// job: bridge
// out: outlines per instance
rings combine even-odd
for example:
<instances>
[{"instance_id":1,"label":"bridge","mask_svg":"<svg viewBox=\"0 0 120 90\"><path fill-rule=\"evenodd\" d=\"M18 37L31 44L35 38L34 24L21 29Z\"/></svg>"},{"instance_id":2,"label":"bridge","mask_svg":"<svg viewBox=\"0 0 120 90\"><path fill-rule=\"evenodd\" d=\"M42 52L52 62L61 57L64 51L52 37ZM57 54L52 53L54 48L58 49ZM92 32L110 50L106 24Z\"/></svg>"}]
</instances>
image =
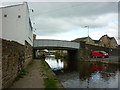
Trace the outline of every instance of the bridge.
<instances>
[{"instance_id":1,"label":"bridge","mask_svg":"<svg viewBox=\"0 0 120 90\"><path fill-rule=\"evenodd\" d=\"M73 42L69 41L55 40L45 39L37 39L35 40L34 40L33 44L33 48L36 49L52 49L56 50L54 49L61 50L73 50L81 48L80 47L80 43Z\"/></svg>"},{"instance_id":2,"label":"bridge","mask_svg":"<svg viewBox=\"0 0 120 90\"><path fill-rule=\"evenodd\" d=\"M62 40L57 40L43 39L37 39L33 41L33 58L36 58L36 54L35 56L36 51L41 49L56 50L67 50L68 52L68 57L71 58L76 58L77 56L75 55L78 55L78 52L80 48L80 43L68 41Z\"/></svg>"}]
</instances>

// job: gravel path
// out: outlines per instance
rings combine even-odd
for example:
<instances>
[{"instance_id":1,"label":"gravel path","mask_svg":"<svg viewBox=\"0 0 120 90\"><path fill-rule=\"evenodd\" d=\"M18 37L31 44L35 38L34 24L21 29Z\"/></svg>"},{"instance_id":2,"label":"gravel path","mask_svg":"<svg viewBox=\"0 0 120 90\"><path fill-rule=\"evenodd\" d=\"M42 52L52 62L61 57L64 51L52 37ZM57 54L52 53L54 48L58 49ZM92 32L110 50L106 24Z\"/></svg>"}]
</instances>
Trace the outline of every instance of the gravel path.
<instances>
[{"instance_id":1,"label":"gravel path","mask_svg":"<svg viewBox=\"0 0 120 90\"><path fill-rule=\"evenodd\" d=\"M42 68L41 61L42 60L33 60L33 63L31 65L30 64L26 70L28 72L27 75L26 75L22 78L19 79L21 80L16 81L11 88L44 88L44 83L43 78L45 77L43 77L41 72L43 72L41 68Z\"/></svg>"}]
</instances>

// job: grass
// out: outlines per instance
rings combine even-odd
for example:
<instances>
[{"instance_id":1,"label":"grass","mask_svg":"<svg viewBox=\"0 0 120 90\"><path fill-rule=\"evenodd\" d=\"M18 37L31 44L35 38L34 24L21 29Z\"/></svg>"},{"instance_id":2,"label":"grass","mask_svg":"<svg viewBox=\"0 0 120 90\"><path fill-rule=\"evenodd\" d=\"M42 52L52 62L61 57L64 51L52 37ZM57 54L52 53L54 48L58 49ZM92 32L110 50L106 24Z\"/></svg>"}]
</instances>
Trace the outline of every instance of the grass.
<instances>
[{"instance_id":1,"label":"grass","mask_svg":"<svg viewBox=\"0 0 120 90\"><path fill-rule=\"evenodd\" d=\"M45 89L50 90L48 89L52 90L55 90L60 87L58 85L59 82L57 82L57 79L52 73L49 66L48 65L45 61L42 61L43 68L43 72L44 71L42 75L47 77L45 78L43 78L45 87Z\"/></svg>"},{"instance_id":2,"label":"grass","mask_svg":"<svg viewBox=\"0 0 120 90\"><path fill-rule=\"evenodd\" d=\"M44 65L43 69L46 71L50 70L49 69L49 66L47 65L45 61L42 61L43 67Z\"/></svg>"},{"instance_id":3,"label":"grass","mask_svg":"<svg viewBox=\"0 0 120 90\"><path fill-rule=\"evenodd\" d=\"M57 88L57 86L55 80L52 78L44 78L45 89L46 88Z\"/></svg>"}]
</instances>

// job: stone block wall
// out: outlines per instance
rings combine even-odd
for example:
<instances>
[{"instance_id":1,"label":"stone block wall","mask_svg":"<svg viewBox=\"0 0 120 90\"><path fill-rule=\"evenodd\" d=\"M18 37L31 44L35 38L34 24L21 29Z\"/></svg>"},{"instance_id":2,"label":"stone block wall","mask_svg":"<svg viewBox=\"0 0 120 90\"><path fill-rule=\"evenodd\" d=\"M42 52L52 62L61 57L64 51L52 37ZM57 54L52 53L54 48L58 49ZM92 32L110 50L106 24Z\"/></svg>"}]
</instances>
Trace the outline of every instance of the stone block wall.
<instances>
[{"instance_id":1,"label":"stone block wall","mask_svg":"<svg viewBox=\"0 0 120 90\"><path fill-rule=\"evenodd\" d=\"M120 56L118 54L120 53L118 53L120 50L119 48L109 48L98 46L96 46L87 44L85 45L86 47L86 51L88 54L89 56L92 50L93 51L107 51L105 52L109 53L110 56ZM112 51L111 52L111 50L112 50Z\"/></svg>"},{"instance_id":2,"label":"stone block wall","mask_svg":"<svg viewBox=\"0 0 120 90\"><path fill-rule=\"evenodd\" d=\"M16 42L12 41L4 40L2 38L2 85L3 87L7 87L14 79L23 68L24 56L24 48L25 50L24 46Z\"/></svg>"},{"instance_id":3,"label":"stone block wall","mask_svg":"<svg viewBox=\"0 0 120 90\"><path fill-rule=\"evenodd\" d=\"M26 68L26 66L27 66L29 62L31 62L33 56L33 52L32 47L26 40L25 42L25 57L24 68Z\"/></svg>"},{"instance_id":4,"label":"stone block wall","mask_svg":"<svg viewBox=\"0 0 120 90\"><path fill-rule=\"evenodd\" d=\"M32 52L31 51L32 47L30 46L28 45L30 44L26 44L27 42L26 43L25 41L25 45L22 45L14 41L10 41L2 39L2 88L8 87L13 81L15 78L20 72L22 70L26 67L29 62L30 61L32 60L31 55Z\"/></svg>"},{"instance_id":5,"label":"stone block wall","mask_svg":"<svg viewBox=\"0 0 120 90\"><path fill-rule=\"evenodd\" d=\"M68 55L71 57L69 58L74 58L77 60L85 60L89 59L90 56L91 58L91 52L94 51L106 51L109 55L110 56L119 56L119 62L120 60L120 55L119 51L120 53L120 48L108 48L104 47L91 45L89 44L85 44L84 42L80 42L80 49L75 52L76 51L72 52L74 51L71 51L67 53L71 55ZM76 56L78 58L75 58ZM112 49L112 51L110 50ZM73 55L73 53L74 53L74 54ZM71 56L72 54L72 57ZM73 57L73 56L74 56L75 57Z\"/></svg>"}]
</instances>

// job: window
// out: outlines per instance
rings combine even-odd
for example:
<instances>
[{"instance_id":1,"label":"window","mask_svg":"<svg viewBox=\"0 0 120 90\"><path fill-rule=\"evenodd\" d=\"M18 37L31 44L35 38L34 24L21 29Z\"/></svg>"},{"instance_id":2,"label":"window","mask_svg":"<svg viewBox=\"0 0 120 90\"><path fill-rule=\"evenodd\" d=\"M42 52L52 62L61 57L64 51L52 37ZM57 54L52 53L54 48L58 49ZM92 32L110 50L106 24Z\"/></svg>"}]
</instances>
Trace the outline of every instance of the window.
<instances>
[{"instance_id":1,"label":"window","mask_svg":"<svg viewBox=\"0 0 120 90\"><path fill-rule=\"evenodd\" d=\"M21 18L21 15L18 15L18 18Z\"/></svg>"},{"instance_id":2,"label":"window","mask_svg":"<svg viewBox=\"0 0 120 90\"><path fill-rule=\"evenodd\" d=\"M7 14L4 14L4 17L7 17Z\"/></svg>"}]
</instances>

